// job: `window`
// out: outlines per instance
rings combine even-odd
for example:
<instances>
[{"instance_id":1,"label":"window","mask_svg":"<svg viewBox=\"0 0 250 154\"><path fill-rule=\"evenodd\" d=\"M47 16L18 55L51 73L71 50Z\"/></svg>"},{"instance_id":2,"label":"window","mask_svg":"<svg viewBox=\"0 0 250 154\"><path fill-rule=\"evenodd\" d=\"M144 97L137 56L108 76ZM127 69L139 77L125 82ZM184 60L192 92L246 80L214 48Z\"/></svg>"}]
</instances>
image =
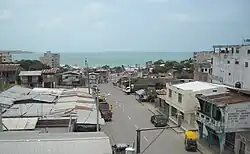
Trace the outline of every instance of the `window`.
<instances>
[{"instance_id":1,"label":"window","mask_svg":"<svg viewBox=\"0 0 250 154\"><path fill-rule=\"evenodd\" d=\"M245 67L248 67L248 62L245 62Z\"/></svg>"},{"instance_id":2,"label":"window","mask_svg":"<svg viewBox=\"0 0 250 154\"><path fill-rule=\"evenodd\" d=\"M239 61L237 60L236 59L235 64L239 64Z\"/></svg>"},{"instance_id":3,"label":"window","mask_svg":"<svg viewBox=\"0 0 250 154\"><path fill-rule=\"evenodd\" d=\"M233 55L234 52L234 48L231 49Z\"/></svg>"},{"instance_id":4,"label":"window","mask_svg":"<svg viewBox=\"0 0 250 154\"><path fill-rule=\"evenodd\" d=\"M230 64L230 61L227 61L227 64Z\"/></svg>"},{"instance_id":5,"label":"window","mask_svg":"<svg viewBox=\"0 0 250 154\"><path fill-rule=\"evenodd\" d=\"M169 89L169 92L168 95L170 99L172 96L172 91L173 90Z\"/></svg>"},{"instance_id":6,"label":"window","mask_svg":"<svg viewBox=\"0 0 250 154\"><path fill-rule=\"evenodd\" d=\"M207 69L205 69L205 72L207 72Z\"/></svg>"},{"instance_id":7,"label":"window","mask_svg":"<svg viewBox=\"0 0 250 154\"><path fill-rule=\"evenodd\" d=\"M181 103L182 103L182 94L180 93L178 93L178 102Z\"/></svg>"},{"instance_id":8,"label":"window","mask_svg":"<svg viewBox=\"0 0 250 154\"><path fill-rule=\"evenodd\" d=\"M228 73L229 77L231 74L232 73Z\"/></svg>"},{"instance_id":9,"label":"window","mask_svg":"<svg viewBox=\"0 0 250 154\"><path fill-rule=\"evenodd\" d=\"M250 54L250 50L247 50L247 53Z\"/></svg>"},{"instance_id":10,"label":"window","mask_svg":"<svg viewBox=\"0 0 250 154\"><path fill-rule=\"evenodd\" d=\"M236 48L236 53L239 53L239 48Z\"/></svg>"},{"instance_id":11,"label":"window","mask_svg":"<svg viewBox=\"0 0 250 154\"><path fill-rule=\"evenodd\" d=\"M204 69L201 69L201 72L204 72Z\"/></svg>"}]
</instances>

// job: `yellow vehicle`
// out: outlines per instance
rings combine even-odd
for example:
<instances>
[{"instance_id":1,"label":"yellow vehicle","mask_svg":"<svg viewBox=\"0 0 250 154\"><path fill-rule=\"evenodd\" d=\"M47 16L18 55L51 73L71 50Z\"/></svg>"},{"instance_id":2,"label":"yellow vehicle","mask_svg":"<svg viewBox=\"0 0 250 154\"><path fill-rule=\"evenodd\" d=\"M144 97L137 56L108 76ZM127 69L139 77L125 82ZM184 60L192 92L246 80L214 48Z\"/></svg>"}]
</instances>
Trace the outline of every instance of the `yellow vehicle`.
<instances>
[{"instance_id":1,"label":"yellow vehicle","mask_svg":"<svg viewBox=\"0 0 250 154\"><path fill-rule=\"evenodd\" d=\"M185 140L184 142L186 151L187 150L192 150L196 151L197 149L197 141L198 139L197 130L187 130L185 133Z\"/></svg>"}]
</instances>

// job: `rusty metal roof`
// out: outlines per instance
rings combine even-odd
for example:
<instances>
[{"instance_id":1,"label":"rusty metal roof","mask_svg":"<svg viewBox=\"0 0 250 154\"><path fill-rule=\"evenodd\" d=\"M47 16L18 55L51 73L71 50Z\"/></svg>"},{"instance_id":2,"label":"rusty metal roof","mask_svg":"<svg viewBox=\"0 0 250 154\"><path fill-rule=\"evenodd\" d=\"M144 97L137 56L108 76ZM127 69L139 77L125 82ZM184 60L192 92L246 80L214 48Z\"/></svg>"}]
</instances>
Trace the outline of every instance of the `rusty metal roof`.
<instances>
[{"instance_id":1,"label":"rusty metal roof","mask_svg":"<svg viewBox=\"0 0 250 154\"><path fill-rule=\"evenodd\" d=\"M56 74L58 70L58 68L52 68L50 69L44 69L42 70L42 74Z\"/></svg>"},{"instance_id":2,"label":"rusty metal roof","mask_svg":"<svg viewBox=\"0 0 250 154\"><path fill-rule=\"evenodd\" d=\"M219 105L230 104L246 102L249 102L250 100L250 96L244 94L239 92L238 93L230 91L231 92L220 93L222 94L208 95L210 96L200 95L196 97L204 100L207 101L212 102Z\"/></svg>"},{"instance_id":3,"label":"rusty metal roof","mask_svg":"<svg viewBox=\"0 0 250 154\"><path fill-rule=\"evenodd\" d=\"M20 64L0 64L0 70L1 72L8 71L16 71L20 68Z\"/></svg>"}]
</instances>

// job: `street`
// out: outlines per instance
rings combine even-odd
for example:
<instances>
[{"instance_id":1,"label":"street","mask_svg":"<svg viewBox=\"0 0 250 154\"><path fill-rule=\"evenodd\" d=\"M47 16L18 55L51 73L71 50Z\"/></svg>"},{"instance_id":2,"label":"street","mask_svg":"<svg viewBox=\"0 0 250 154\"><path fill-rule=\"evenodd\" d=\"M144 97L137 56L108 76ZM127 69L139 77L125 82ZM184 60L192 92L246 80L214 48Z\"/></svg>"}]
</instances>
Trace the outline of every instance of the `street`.
<instances>
[{"instance_id":1,"label":"street","mask_svg":"<svg viewBox=\"0 0 250 154\"><path fill-rule=\"evenodd\" d=\"M110 84L101 84L100 87L101 92L112 94L107 98L107 102L113 105L113 122L107 122L105 126L104 125L104 130L110 138L112 144L119 143L125 143L131 145L136 139L136 128L150 128L155 127L150 123L150 118L152 114L148 109L136 101L134 95L126 95L118 88L109 83ZM186 152L184 145L184 139L177 134L171 129L166 129L152 145L148 149L143 152L148 145L162 130L158 130L143 132L141 134L141 153L146 154L167 154L165 153L173 154L200 153L198 152Z\"/></svg>"}]
</instances>

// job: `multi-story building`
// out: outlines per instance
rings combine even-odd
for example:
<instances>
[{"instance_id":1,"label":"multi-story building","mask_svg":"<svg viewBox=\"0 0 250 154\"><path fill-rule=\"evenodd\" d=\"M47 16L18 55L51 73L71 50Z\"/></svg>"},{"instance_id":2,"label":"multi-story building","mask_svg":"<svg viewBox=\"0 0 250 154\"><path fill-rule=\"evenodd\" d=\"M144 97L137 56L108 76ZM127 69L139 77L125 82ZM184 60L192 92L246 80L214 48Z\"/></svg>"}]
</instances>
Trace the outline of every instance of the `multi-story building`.
<instances>
[{"instance_id":1,"label":"multi-story building","mask_svg":"<svg viewBox=\"0 0 250 154\"><path fill-rule=\"evenodd\" d=\"M2 51L0 51L0 63L8 63L12 62L12 54L11 56L10 52Z\"/></svg>"},{"instance_id":2,"label":"multi-story building","mask_svg":"<svg viewBox=\"0 0 250 154\"><path fill-rule=\"evenodd\" d=\"M176 121L178 116L176 115L181 114L185 123L189 124L192 128L196 127L195 118L195 114L196 112L199 108L199 103L195 96L197 94L206 94L211 93L222 92L226 91L226 87L223 85L209 83L197 81L193 81L195 82L188 82L180 84L175 84L167 83L166 86L166 93L165 97L161 96L161 99L164 99L166 103L165 106L165 111L167 111L169 116L171 120Z\"/></svg>"},{"instance_id":3,"label":"multi-story building","mask_svg":"<svg viewBox=\"0 0 250 154\"><path fill-rule=\"evenodd\" d=\"M214 53L212 61L212 82L215 83L219 83L227 85L238 88L250 89L250 82L249 78L250 74L250 70L249 66L250 62L250 45L245 44L242 45L217 45L213 46L214 50Z\"/></svg>"},{"instance_id":4,"label":"multi-story building","mask_svg":"<svg viewBox=\"0 0 250 154\"><path fill-rule=\"evenodd\" d=\"M16 82L17 76L21 69L20 65L18 64L0 64L0 81L7 84L14 84Z\"/></svg>"},{"instance_id":5,"label":"multi-story building","mask_svg":"<svg viewBox=\"0 0 250 154\"><path fill-rule=\"evenodd\" d=\"M212 82L211 79L212 66L211 61L213 55L213 51L204 51L200 52L195 52L193 53L194 67L194 79L195 81Z\"/></svg>"},{"instance_id":6,"label":"multi-story building","mask_svg":"<svg viewBox=\"0 0 250 154\"><path fill-rule=\"evenodd\" d=\"M210 61L213 56L213 51L202 51L200 52L194 52L193 55L193 59L194 63L200 63L207 62L209 59Z\"/></svg>"},{"instance_id":7,"label":"multi-story building","mask_svg":"<svg viewBox=\"0 0 250 154\"><path fill-rule=\"evenodd\" d=\"M19 74L21 82L22 85L26 85L30 87L39 87L41 86L43 81L42 76L42 71L21 71Z\"/></svg>"},{"instance_id":8,"label":"multi-story building","mask_svg":"<svg viewBox=\"0 0 250 154\"><path fill-rule=\"evenodd\" d=\"M46 51L48 52L45 52L43 57L40 57L40 61L44 64L45 64L51 67L52 68L59 68L60 66L60 54L58 53L51 53L51 51Z\"/></svg>"},{"instance_id":9,"label":"multi-story building","mask_svg":"<svg viewBox=\"0 0 250 154\"><path fill-rule=\"evenodd\" d=\"M228 89L228 91L220 93L219 92L215 93L196 95L200 105L200 109L197 113L197 122L199 129L199 135L200 139L206 139L213 150L214 149L219 148L221 153L224 151L231 152L235 151L235 150L239 152L239 147L235 148L235 138L237 133L242 132L250 132L250 97L249 92L245 92L234 89Z\"/></svg>"},{"instance_id":10,"label":"multi-story building","mask_svg":"<svg viewBox=\"0 0 250 154\"><path fill-rule=\"evenodd\" d=\"M58 83L58 78L57 73L58 69L57 68L54 68L50 69L46 69L42 70L42 77L43 81L42 83L42 87L49 88L55 88Z\"/></svg>"}]
</instances>

